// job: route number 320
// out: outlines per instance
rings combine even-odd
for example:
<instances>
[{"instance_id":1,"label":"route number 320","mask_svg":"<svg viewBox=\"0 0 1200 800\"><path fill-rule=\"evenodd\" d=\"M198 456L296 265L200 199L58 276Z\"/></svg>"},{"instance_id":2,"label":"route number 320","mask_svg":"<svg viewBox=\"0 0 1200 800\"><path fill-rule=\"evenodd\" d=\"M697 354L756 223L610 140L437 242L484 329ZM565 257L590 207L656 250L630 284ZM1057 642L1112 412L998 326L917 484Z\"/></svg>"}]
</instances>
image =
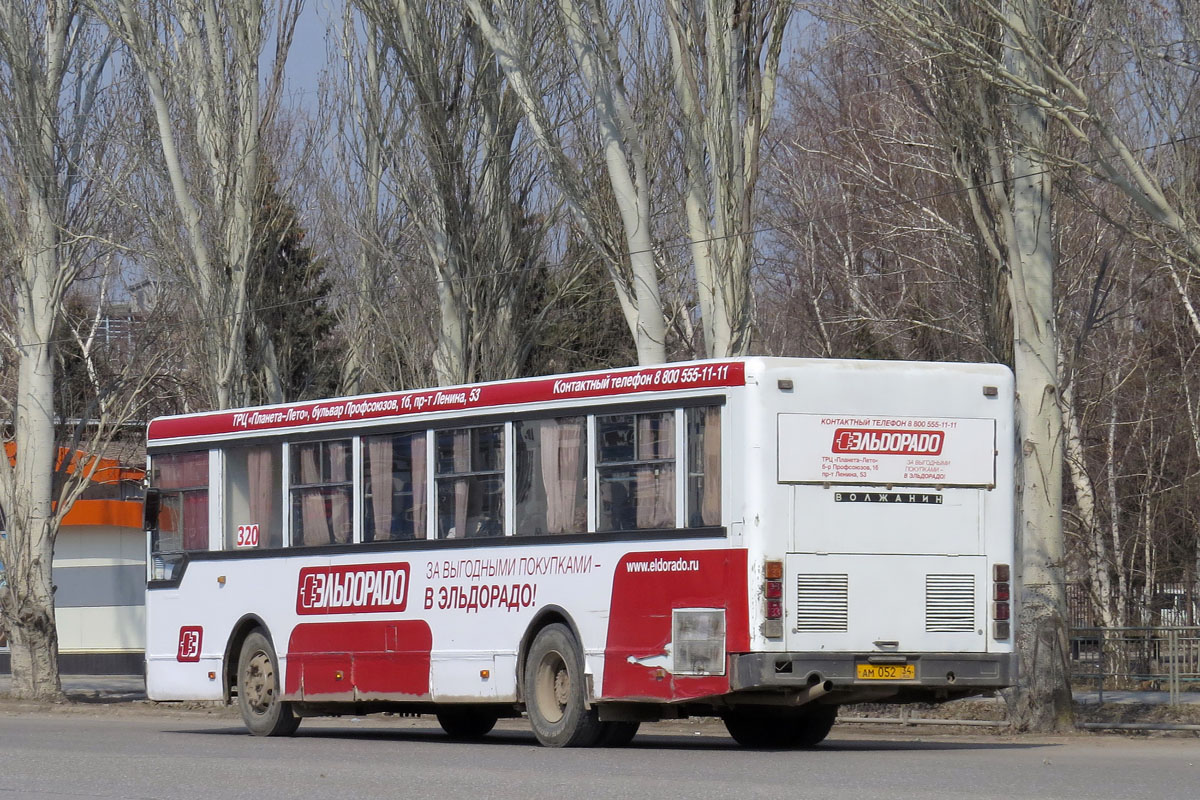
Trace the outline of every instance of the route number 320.
<instances>
[{"instance_id":1,"label":"route number 320","mask_svg":"<svg viewBox=\"0 0 1200 800\"><path fill-rule=\"evenodd\" d=\"M240 548L253 547L258 547L260 539L260 529L258 524L252 524L248 525L238 525L236 532L236 547Z\"/></svg>"}]
</instances>

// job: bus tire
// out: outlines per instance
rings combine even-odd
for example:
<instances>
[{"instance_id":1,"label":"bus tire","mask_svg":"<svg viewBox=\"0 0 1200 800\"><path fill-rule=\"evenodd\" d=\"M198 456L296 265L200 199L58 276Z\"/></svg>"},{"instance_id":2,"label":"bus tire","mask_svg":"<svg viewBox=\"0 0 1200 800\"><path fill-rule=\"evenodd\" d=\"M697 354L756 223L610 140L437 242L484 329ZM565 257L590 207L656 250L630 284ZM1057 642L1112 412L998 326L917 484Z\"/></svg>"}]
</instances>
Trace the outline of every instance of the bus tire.
<instances>
[{"instance_id":1,"label":"bus tire","mask_svg":"<svg viewBox=\"0 0 1200 800\"><path fill-rule=\"evenodd\" d=\"M807 748L815 746L824 740L830 732L836 720L837 714L837 705L817 705L807 709L800 717L795 726L795 738L792 746Z\"/></svg>"},{"instance_id":2,"label":"bus tire","mask_svg":"<svg viewBox=\"0 0 1200 800\"><path fill-rule=\"evenodd\" d=\"M723 721L729 734L740 746L756 748L775 747L779 746L772 722L772 717L758 712L742 710L727 711L723 716Z\"/></svg>"},{"instance_id":3,"label":"bus tire","mask_svg":"<svg viewBox=\"0 0 1200 800\"><path fill-rule=\"evenodd\" d=\"M729 711L724 715L723 720L730 735L741 745L746 747L787 749L799 747L814 747L826 738L836 720L837 706L814 706L800 710L752 710L742 709Z\"/></svg>"},{"instance_id":4,"label":"bus tire","mask_svg":"<svg viewBox=\"0 0 1200 800\"><path fill-rule=\"evenodd\" d=\"M544 747L588 747L596 744L603 730L595 708L587 709L586 687L582 651L571 632L566 626L556 623L539 630L531 645L526 660L524 695L527 714L535 736Z\"/></svg>"},{"instance_id":5,"label":"bus tire","mask_svg":"<svg viewBox=\"0 0 1200 800\"><path fill-rule=\"evenodd\" d=\"M443 730L450 738L460 740L471 740L480 739L491 731L498 721L498 714L478 708L457 708L447 709L437 712L436 717Z\"/></svg>"},{"instance_id":6,"label":"bus tire","mask_svg":"<svg viewBox=\"0 0 1200 800\"><path fill-rule=\"evenodd\" d=\"M257 736L288 736L294 734L300 723L300 718L295 715L291 704L280 699L278 660L270 640L259 630L250 633L243 642L238 663L238 702L244 724L250 733Z\"/></svg>"},{"instance_id":7,"label":"bus tire","mask_svg":"<svg viewBox=\"0 0 1200 800\"><path fill-rule=\"evenodd\" d=\"M635 737L640 726L640 722L632 721L610 721L601 723L603 727L598 742L598 746L611 748L628 746Z\"/></svg>"}]
</instances>

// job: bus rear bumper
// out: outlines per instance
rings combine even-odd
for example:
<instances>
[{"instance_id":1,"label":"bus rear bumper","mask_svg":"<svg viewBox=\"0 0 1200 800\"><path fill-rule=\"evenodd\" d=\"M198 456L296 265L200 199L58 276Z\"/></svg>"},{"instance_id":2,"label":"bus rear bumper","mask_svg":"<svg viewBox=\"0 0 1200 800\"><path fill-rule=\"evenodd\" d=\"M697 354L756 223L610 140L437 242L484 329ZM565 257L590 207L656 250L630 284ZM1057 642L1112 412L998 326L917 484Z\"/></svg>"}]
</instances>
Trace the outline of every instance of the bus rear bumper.
<instances>
[{"instance_id":1,"label":"bus rear bumper","mask_svg":"<svg viewBox=\"0 0 1200 800\"><path fill-rule=\"evenodd\" d=\"M917 689L949 690L971 694L1010 687L1015 684L1017 673L1015 653L922 653L918 654L840 653L807 653L754 653L729 655L732 691L794 688L799 689L827 682L833 690L896 687L908 690ZM863 677L865 673L879 670L860 670L860 665L912 666L913 677L885 678Z\"/></svg>"}]
</instances>

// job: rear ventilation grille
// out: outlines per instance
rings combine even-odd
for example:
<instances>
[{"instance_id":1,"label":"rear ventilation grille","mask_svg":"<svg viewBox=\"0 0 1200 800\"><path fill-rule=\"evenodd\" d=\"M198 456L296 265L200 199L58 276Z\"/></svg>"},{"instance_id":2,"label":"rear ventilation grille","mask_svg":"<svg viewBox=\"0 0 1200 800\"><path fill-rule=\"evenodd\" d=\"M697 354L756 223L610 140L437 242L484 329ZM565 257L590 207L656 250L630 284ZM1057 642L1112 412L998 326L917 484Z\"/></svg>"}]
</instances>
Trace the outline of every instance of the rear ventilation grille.
<instances>
[{"instance_id":1,"label":"rear ventilation grille","mask_svg":"<svg viewBox=\"0 0 1200 800\"><path fill-rule=\"evenodd\" d=\"M930 632L974 632L976 628L975 611L975 576L970 574L930 574L926 576L925 593L925 631Z\"/></svg>"},{"instance_id":2,"label":"rear ventilation grille","mask_svg":"<svg viewBox=\"0 0 1200 800\"><path fill-rule=\"evenodd\" d=\"M802 574L797 576L796 632L848 632L848 574Z\"/></svg>"}]
</instances>

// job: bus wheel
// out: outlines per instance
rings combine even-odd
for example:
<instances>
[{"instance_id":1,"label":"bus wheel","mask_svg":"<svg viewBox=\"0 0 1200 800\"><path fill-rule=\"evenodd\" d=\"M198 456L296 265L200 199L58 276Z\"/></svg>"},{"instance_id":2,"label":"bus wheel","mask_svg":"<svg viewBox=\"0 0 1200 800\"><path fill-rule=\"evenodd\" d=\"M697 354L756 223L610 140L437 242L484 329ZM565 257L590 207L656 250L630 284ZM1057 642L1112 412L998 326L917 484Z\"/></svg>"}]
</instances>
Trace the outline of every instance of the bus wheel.
<instances>
[{"instance_id":1,"label":"bus wheel","mask_svg":"<svg viewBox=\"0 0 1200 800\"><path fill-rule=\"evenodd\" d=\"M631 743L637 733L640 726L639 722L613 721L601 723L603 727L597 744L602 747L623 747Z\"/></svg>"},{"instance_id":2,"label":"bus wheel","mask_svg":"<svg viewBox=\"0 0 1200 800\"><path fill-rule=\"evenodd\" d=\"M469 740L482 738L493 729L498 719L498 714L477 708L465 708L463 709L449 709L437 712L436 718L446 734L454 739Z\"/></svg>"},{"instance_id":3,"label":"bus wheel","mask_svg":"<svg viewBox=\"0 0 1200 800\"><path fill-rule=\"evenodd\" d=\"M779 748L812 747L824 740L833 726L837 712L836 706L817 706L801 711L759 710L738 710L727 712L723 719L729 733L742 746L759 748Z\"/></svg>"},{"instance_id":4,"label":"bus wheel","mask_svg":"<svg viewBox=\"0 0 1200 800\"><path fill-rule=\"evenodd\" d=\"M760 748L781 746L778 742L774 723L777 719L766 714L750 711L739 710L727 712L723 717L723 721L731 737L741 746Z\"/></svg>"},{"instance_id":5,"label":"bus wheel","mask_svg":"<svg viewBox=\"0 0 1200 800\"><path fill-rule=\"evenodd\" d=\"M586 686L581 649L568 628L561 624L551 624L538 632L530 648L526 662L524 691L528 716L535 736L542 745L550 747L586 747L596 744L603 730L596 710L586 708Z\"/></svg>"},{"instance_id":6,"label":"bus wheel","mask_svg":"<svg viewBox=\"0 0 1200 800\"><path fill-rule=\"evenodd\" d=\"M794 746L803 747L812 747L820 743L828 736L837 717L837 705L817 705L801 715L795 726L795 733Z\"/></svg>"},{"instance_id":7,"label":"bus wheel","mask_svg":"<svg viewBox=\"0 0 1200 800\"><path fill-rule=\"evenodd\" d=\"M270 641L262 632L254 631L248 635L243 644L238 663L238 701L244 724L251 734L259 736L285 736L293 734L300 724L300 718L294 714L291 704L281 700L276 654Z\"/></svg>"}]
</instances>

